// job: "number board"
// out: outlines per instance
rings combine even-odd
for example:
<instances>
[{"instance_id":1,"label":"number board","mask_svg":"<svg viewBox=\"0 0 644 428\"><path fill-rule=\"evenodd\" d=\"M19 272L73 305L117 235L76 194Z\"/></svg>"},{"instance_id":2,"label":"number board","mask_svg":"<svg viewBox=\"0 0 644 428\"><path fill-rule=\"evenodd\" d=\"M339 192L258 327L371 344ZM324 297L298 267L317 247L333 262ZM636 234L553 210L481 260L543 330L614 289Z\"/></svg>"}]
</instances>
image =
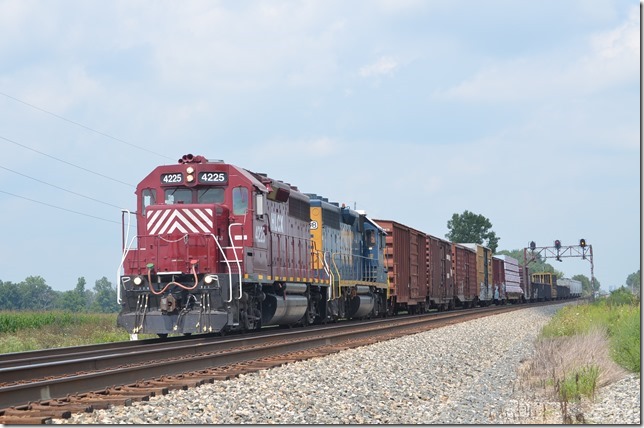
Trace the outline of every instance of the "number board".
<instances>
[{"instance_id":1,"label":"number board","mask_svg":"<svg viewBox=\"0 0 644 428\"><path fill-rule=\"evenodd\" d=\"M183 174L181 173L167 173L161 175L161 180L162 184L172 184L183 183Z\"/></svg>"},{"instance_id":2,"label":"number board","mask_svg":"<svg viewBox=\"0 0 644 428\"><path fill-rule=\"evenodd\" d=\"M227 183L228 177L226 172L198 172L198 180L200 183L217 184L223 184Z\"/></svg>"}]
</instances>

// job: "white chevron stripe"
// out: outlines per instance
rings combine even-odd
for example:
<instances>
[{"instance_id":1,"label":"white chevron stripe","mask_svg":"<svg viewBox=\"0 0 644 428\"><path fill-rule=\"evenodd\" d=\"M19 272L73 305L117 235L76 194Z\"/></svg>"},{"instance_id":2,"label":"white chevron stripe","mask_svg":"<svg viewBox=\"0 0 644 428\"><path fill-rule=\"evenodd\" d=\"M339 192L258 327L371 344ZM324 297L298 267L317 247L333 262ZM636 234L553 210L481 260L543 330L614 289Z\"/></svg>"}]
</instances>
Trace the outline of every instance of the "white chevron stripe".
<instances>
[{"instance_id":1,"label":"white chevron stripe","mask_svg":"<svg viewBox=\"0 0 644 428\"><path fill-rule=\"evenodd\" d=\"M188 209L184 209L183 212L185 214L191 219L194 225L200 229L204 233L208 233L209 231L208 227L201 222L195 215L195 214ZM212 223L209 228L212 229Z\"/></svg>"},{"instance_id":2,"label":"white chevron stripe","mask_svg":"<svg viewBox=\"0 0 644 428\"><path fill-rule=\"evenodd\" d=\"M158 234L171 233L178 230L183 233L211 233L214 225L212 218L213 209L187 208L180 209L165 209L147 212L147 229L149 234Z\"/></svg>"},{"instance_id":3,"label":"white chevron stripe","mask_svg":"<svg viewBox=\"0 0 644 428\"><path fill-rule=\"evenodd\" d=\"M208 225L212 228L213 226L212 217L212 213L213 213L212 209L206 209L202 210L199 209L195 210L200 217L205 221L206 221Z\"/></svg>"},{"instance_id":4,"label":"white chevron stripe","mask_svg":"<svg viewBox=\"0 0 644 428\"><path fill-rule=\"evenodd\" d=\"M158 226L162 224L167 216L171 213L171 210L163 210L161 215L157 222L156 223L156 218L155 216L156 227L153 222L153 224L148 224L148 233L152 235L156 233L156 228L157 230Z\"/></svg>"}]
</instances>

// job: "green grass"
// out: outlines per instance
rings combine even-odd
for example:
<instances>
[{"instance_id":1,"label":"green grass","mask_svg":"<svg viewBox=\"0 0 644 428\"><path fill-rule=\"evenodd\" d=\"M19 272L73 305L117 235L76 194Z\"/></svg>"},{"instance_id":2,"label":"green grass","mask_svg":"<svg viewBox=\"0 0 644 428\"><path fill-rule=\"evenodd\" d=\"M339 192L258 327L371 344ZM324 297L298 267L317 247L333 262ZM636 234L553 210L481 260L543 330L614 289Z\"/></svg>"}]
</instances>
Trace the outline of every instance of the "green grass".
<instances>
[{"instance_id":1,"label":"green grass","mask_svg":"<svg viewBox=\"0 0 644 428\"><path fill-rule=\"evenodd\" d=\"M610 297L591 304L566 306L556 314L553 318L542 330L541 337L545 338L564 337L587 334L594 329L600 328L605 329L610 341L611 354L614 360L623 367L632 372L640 372L640 305L630 296L625 296L621 293L616 293L616 297L612 299Z\"/></svg>"},{"instance_id":2,"label":"green grass","mask_svg":"<svg viewBox=\"0 0 644 428\"><path fill-rule=\"evenodd\" d=\"M129 334L124 330L116 326L117 314L98 314L76 313L58 311L40 312L17 312L0 312L0 353L20 352L33 350L84 345L129 340ZM139 338L156 337L151 335L139 335Z\"/></svg>"},{"instance_id":3,"label":"green grass","mask_svg":"<svg viewBox=\"0 0 644 428\"><path fill-rule=\"evenodd\" d=\"M593 397L596 389L600 368L594 364L590 366L582 367L567 375L559 385L559 393L562 399L567 402L574 401L579 401L584 396L589 397Z\"/></svg>"}]
</instances>

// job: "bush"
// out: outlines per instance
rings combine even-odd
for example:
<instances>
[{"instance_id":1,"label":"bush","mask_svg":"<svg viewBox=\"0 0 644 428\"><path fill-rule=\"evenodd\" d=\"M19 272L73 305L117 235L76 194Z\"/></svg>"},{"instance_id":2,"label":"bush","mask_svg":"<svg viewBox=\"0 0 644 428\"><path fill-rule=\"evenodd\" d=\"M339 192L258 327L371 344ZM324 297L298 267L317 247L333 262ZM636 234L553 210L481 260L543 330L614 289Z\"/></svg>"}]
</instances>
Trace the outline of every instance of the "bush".
<instances>
[{"instance_id":1,"label":"bush","mask_svg":"<svg viewBox=\"0 0 644 428\"><path fill-rule=\"evenodd\" d=\"M634 372L640 372L641 357L640 334L641 329L640 320L640 306L634 308L620 311L621 316L616 319L611 334L611 346L612 356L617 363L628 370Z\"/></svg>"},{"instance_id":2,"label":"bush","mask_svg":"<svg viewBox=\"0 0 644 428\"><path fill-rule=\"evenodd\" d=\"M559 394L562 400L567 401L579 401L584 396L589 397L593 397L597 386L597 382L599 375L599 367L595 365L582 367L567 375L559 386Z\"/></svg>"}]
</instances>

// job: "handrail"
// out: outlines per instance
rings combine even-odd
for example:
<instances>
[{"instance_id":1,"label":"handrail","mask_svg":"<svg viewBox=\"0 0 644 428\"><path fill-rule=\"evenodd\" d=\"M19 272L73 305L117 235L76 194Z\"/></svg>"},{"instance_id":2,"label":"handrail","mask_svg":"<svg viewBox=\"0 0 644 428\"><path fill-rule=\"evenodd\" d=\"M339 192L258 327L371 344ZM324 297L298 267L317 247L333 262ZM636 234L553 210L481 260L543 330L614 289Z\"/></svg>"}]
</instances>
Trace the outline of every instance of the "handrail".
<instances>
[{"instance_id":1,"label":"handrail","mask_svg":"<svg viewBox=\"0 0 644 428\"><path fill-rule=\"evenodd\" d=\"M126 257L129 252L133 242L136 237L135 235L130 242L130 244L123 248L123 254L116 274L117 294L117 302L120 306L122 304L121 293L121 288L123 284L121 282L121 271L123 267ZM130 223L131 222L130 215L131 215L130 211L126 209L121 209L122 217L122 224L123 222L123 215L127 213L128 215L128 222L127 231L123 241L123 245L125 246L129 237Z\"/></svg>"},{"instance_id":2,"label":"handrail","mask_svg":"<svg viewBox=\"0 0 644 428\"><path fill-rule=\"evenodd\" d=\"M210 236L212 236L216 243L228 268L229 282L229 292L230 300L226 300L225 303L229 303L232 302L232 272L230 264L227 257L226 256L217 238L214 234L210 234Z\"/></svg>"},{"instance_id":3,"label":"handrail","mask_svg":"<svg viewBox=\"0 0 644 428\"><path fill-rule=\"evenodd\" d=\"M238 299L241 299L242 295L242 279L241 264L238 257L234 241L232 238L232 226L241 226L243 231L243 223L231 223L228 228L229 240L231 243L231 247L235 256L235 261L237 265L239 278L239 295ZM231 295L232 293L232 283L231 285ZM243 232L242 234L242 242L243 240ZM243 249L243 247L238 247ZM231 278L232 280L232 275Z\"/></svg>"}]
</instances>

